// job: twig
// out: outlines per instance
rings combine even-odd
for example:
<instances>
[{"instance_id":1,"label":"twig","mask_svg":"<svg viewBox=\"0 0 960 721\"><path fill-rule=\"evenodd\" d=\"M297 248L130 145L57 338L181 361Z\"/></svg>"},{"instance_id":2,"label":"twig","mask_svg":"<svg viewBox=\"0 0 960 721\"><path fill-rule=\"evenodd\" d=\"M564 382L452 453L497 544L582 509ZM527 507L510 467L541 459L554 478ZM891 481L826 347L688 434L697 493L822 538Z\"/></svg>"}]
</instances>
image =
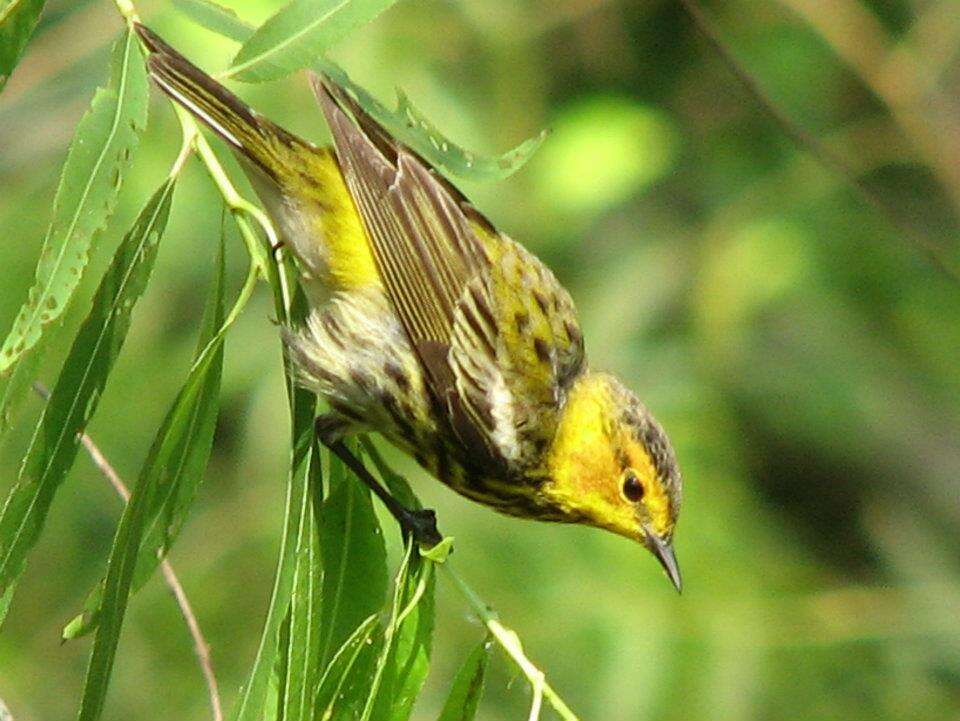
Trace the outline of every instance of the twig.
<instances>
[{"instance_id":1,"label":"twig","mask_svg":"<svg viewBox=\"0 0 960 721\"><path fill-rule=\"evenodd\" d=\"M730 70L794 143L804 149L823 166L843 179L851 186L861 200L881 216L905 238L917 246L932 264L952 281L960 285L960 271L944 254L943 250L929 238L902 222L870 188L860 180L848 163L789 117L772 99L760 85L756 78L742 65L719 34L715 24L706 14L696 0L679 0L695 24Z\"/></svg>"},{"instance_id":2,"label":"twig","mask_svg":"<svg viewBox=\"0 0 960 721\"><path fill-rule=\"evenodd\" d=\"M927 85L916 54L909 43L901 45L898 52L880 21L861 0L780 0L778 1L807 22L830 46L837 56L847 64L871 92L884 103L890 115L924 160L949 197L956 212L960 215L960 145L957 140L958 127L949 103L938 92L933 77ZM946 3L956 15L956 0ZM890 61L897 62L900 66L891 68Z\"/></svg>"},{"instance_id":3,"label":"twig","mask_svg":"<svg viewBox=\"0 0 960 721\"><path fill-rule=\"evenodd\" d=\"M481 599L476 593L452 568L449 559L440 565L497 642L517 665L530 683L534 696L529 719L536 719L539 715L541 698L545 699L564 721L579 721L578 718L546 680L543 672L529 660L524 651L520 640L516 633L502 624L493 609Z\"/></svg>"},{"instance_id":4,"label":"twig","mask_svg":"<svg viewBox=\"0 0 960 721\"><path fill-rule=\"evenodd\" d=\"M164 580L175 599L193 640L195 652L207 686L213 721L223 721L222 707L217 680L214 672L209 646L200 628L198 621L181 583L168 559L164 558L159 561ZM130 492L117 472L88 434L81 432L79 438L94 464L126 504L129 500ZM45 400L49 400L50 392L41 382L33 382L34 390ZM5 721L2 714L3 708L0 704L0 721Z\"/></svg>"}]
</instances>

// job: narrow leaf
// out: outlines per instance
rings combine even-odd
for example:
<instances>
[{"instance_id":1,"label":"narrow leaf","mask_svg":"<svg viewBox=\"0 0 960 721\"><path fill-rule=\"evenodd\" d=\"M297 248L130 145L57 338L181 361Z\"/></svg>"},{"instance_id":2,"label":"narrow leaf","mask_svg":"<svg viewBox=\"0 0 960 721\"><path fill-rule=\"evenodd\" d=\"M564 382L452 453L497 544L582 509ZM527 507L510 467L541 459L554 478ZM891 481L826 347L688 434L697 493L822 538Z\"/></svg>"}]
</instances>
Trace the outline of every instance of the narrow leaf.
<instances>
[{"instance_id":1,"label":"narrow leaf","mask_svg":"<svg viewBox=\"0 0 960 721\"><path fill-rule=\"evenodd\" d=\"M286 643L281 645L284 671L280 688L278 718L284 721L312 721L315 690L322 674L319 657L322 577L323 571L315 514L311 512L303 525L298 543L297 558L289 617L289 631ZM315 506L321 499L322 483L319 459L319 448L314 441L310 470L311 505Z\"/></svg>"},{"instance_id":2,"label":"narrow leaf","mask_svg":"<svg viewBox=\"0 0 960 721\"><path fill-rule=\"evenodd\" d=\"M0 436L13 427L22 404L28 396L28 391L37 377L37 373L42 359L42 351L43 341L40 346L24 356L13 368L11 372L0 376L0 422Z\"/></svg>"},{"instance_id":3,"label":"narrow leaf","mask_svg":"<svg viewBox=\"0 0 960 721\"><path fill-rule=\"evenodd\" d=\"M378 611L383 605L386 594L387 580L386 553L381 529L373 509L369 491L360 481L350 476L340 460L330 454L330 490L321 510L320 541L324 572L321 618L322 636L320 658L321 664L326 664L355 628L369 615Z\"/></svg>"},{"instance_id":4,"label":"narrow leaf","mask_svg":"<svg viewBox=\"0 0 960 721\"><path fill-rule=\"evenodd\" d=\"M388 641L382 654L382 673L378 673L379 690L374 688L375 704L368 704L368 713L372 708L372 718L404 721L408 718L428 672L434 621L434 599L435 579L433 573L435 563L417 553L403 565L398 575L395 608L399 602L401 613L385 635ZM404 477L394 471L386 464L368 436L361 436L361 442L393 496L408 508L422 508L421 504Z\"/></svg>"},{"instance_id":5,"label":"narrow leaf","mask_svg":"<svg viewBox=\"0 0 960 721\"><path fill-rule=\"evenodd\" d=\"M44 327L61 315L77 286L86 264L93 235L103 227L115 208L121 181L146 120L148 89L143 59L134 36L129 30L114 47L111 80L106 88L98 90L89 110L79 123L69 150L54 201L53 217L43 244L36 272L36 283L31 289L0 351L0 374L7 372L40 338Z\"/></svg>"},{"instance_id":6,"label":"narrow leaf","mask_svg":"<svg viewBox=\"0 0 960 721\"><path fill-rule=\"evenodd\" d=\"M358 28L371 21L384 10L394 4L397 0L292 0L264 23L240 49L234 59L229 73L239 80L247 82L260 82L279 78L310 65L324 52Z\"/></svg>"},{"instance_id":7,"label":"narrow leaf","mask_svg":"<svg viewBox=\"0 0 960 721\"><path fill-rule=\"evenodd\" d=\"M331 77L338 84L348 89L367 112L390 131L394 136L414 149L429 162L452 176L471 181L489 181L503 179L510 176L526 163L539 147L547 135L546 131L524 141L514 148L498 156L485 156L466 150L446 137L416 108L401 90L397 90L398 102L395 110L389 109L351 80L345 71L329 60L322 59L313 64L315 68Z\"/></svg>"},{"instance_id":8,"label":"narrow leaf","mask_svg":"<svg viewBox=\"0 0 960 721\"><path fill-rule=\"evenodd\" d=\"M12 0L0 10L0 92L17 64L36 26L46 0Z\"/></svg>"},{"instance_id":9,"label":"narrow leaf","mask_svg":"<svg viewBox=\"0 0 960 721\"><path fill-rule=\"evenodd\" d=\"M297 547L303 525L307 522L310 510L308 486L309 467L314 458L312 451L314 428L315 397L307 391L291 388L291 409L293 440L291 470L288 486L284 528L275 580L267 615L254 663L246 683L237 702L233 716L236 721L260 721L264 710L270 679L277 653L280 629L287 615L293 590L294 576L297 560Z\"/></svg>"},{"instance_id":10,"label":"narrow leaf","mask_svg":"<svg viewBox=\"0 0 960 721\"><path fill-rule=\"evenodd\" d=\"M384 674L389 663L393 648L393 642L400 619L403 600L402 596L406 586L412 554L412 543L408 543L405 550L395 581L390 617L384 632L383 644L378 655L374 674L366 694L361 721L368 721L372 718L379 718L372 715L378 700Z\"/></svg>"},{"instance_id":11,"label":"narrow leaf","mask_svg":"<svg viewBox=\"0 0 960 721\"><path fill-rule=\"evenodd\" d=\"M324 672L318 685L314 703L316 721L330 721L338 708L342 710L348 705L344 692L348 687L354 669L358 667L358 660L365 650L372 649L371 640L378 627L378 617L374 614L365 619L336 652Z\"/></svg>"},{"instance_id":12,"label":"narrow leaf","mask_svg":"<svg viewBox=\"0 0 960 721\"><path fill-rule=\"evenodd\" d=\"M485 678L491 655L491 641L486 638L475 647L465 660L455 677L446 701L439 717L438 721L473 721L482 694Z\"/></svg>"},{"instance_id":13,"label":"narrow leaf","mask_svg":"<svg viewBox=\"0 0 960 721\"><path fill-rule=\"evenodd\" d=\"M155 488L142 535L131 592L139 590L152 574L163 557L168 553L183 524L203 478L212 445L218 411L225 328L223 302L225 279L224 239L221 235L215 268L216 272L204 309L195 360L188 377L158 430L149 457L141 474ZM97 626L105 580L101 581L88 596L84 606L84 611L72 620L63 631L63 639L73 639L90 632Z\"/></svg>"},{"instance_id":14,"label":"narrow leaf","mask_svg":"<svg viewBox=\"0 0 960 721\"><path fill-rule=\"evenodd\" d=\"M0 514L0 596L20 574L27 554L38 538L55 494L76 457L79 444L77 434L83 431L96 409L110 372L128 331L133 307L144 291L152 270L159 241L167 220L174 184L169 178L154 194L119 247L95 294L90 312L80 328L55 386L40 418L18 478Z\"/></svg>"},{"instance_id":15,"label":"narrow leaf","mask_svg":"<svg viewBox=\"0 0 960 721\"><path fill-rule=\"evenodd\" d=\"M95 721L101 716L129 596L130 587L135 569L140 540L156 488L157 475L150 472L149 462L133 491L119 523L109 559L102 602L99 611L100 622L93 646L86 676L79 717L79 721Z\"/></svg>"},{"instance_id":16,"label":"narrow leaf","mask_svg":"<svg viewBox=\"0 0 960 721\"><path fill-rule=\"evenodd\" d=\"M389 109L351 80L345 71L333 62L324 58L312 63L315 69L328 75L339 84L349 89L364 109L396 137L414 149L429 162L449 174L465 180L477 182L499 180L510 176L522 167L538 149L546 137L546 130L524 141L514 148L496 156L481 155L465 149L444 136L426 116L416 108L405 94L398 89L398 105L396 109ZM237 17L232 11L205 0L175 0L176 6L198 24L229 39L242 43L251 38L255 30L253 26Z\"/></svg>"},{"instance_id":17,"label":"narrow leaf","mask_svg":"<svg viewBox=\"0 0 960 721\"><path fill-rule=\"evenodd\" d=\"M232 9L226 8L208 0L174 0L174 6L196 23L205 28L241 44L246 41L255 33L255 28L251 25L240 19Z\"/></svg>"},{"instance_id":18,"label":"narrow leaf","mask_svg":"<svg viewBox=\"0 0 960 721\"><path fill-rule=\"evenodd\" d=\"M402 610L393 635L391 651L385 668L374 714L371 718L393 721L406 721L410 716L414 704L428 673L431 649L435 607L434 600L435 580L433 563L421 558L415 552L410 562L410 569L403 580L400 597Z\"/></svg>"},{"instance_id":19,"label":"narrow leaf","mask_svg":"<svg viewBox=\"0 0 960 721\"><path fill-rule=\"evenodd\" d=\"M3 624L10 606L15 589L16 583L11 583L1 595L0 593L0 627Z\"/></svg>"},{"instance_id":20,"label":"narrow leaf","mask_svg":"<svg viewBox=\"0 0 960 721\"><path fill-rule=\"evenodd\" d=\"M384 634L384 640L362 715L362 721L396 721L408 719L427 672L432 634L434 609L433 594L434 585L433 564L422 559L413 552L413 543L408 543L396 580L390 620Z\"/></svg>"}]
</instances>

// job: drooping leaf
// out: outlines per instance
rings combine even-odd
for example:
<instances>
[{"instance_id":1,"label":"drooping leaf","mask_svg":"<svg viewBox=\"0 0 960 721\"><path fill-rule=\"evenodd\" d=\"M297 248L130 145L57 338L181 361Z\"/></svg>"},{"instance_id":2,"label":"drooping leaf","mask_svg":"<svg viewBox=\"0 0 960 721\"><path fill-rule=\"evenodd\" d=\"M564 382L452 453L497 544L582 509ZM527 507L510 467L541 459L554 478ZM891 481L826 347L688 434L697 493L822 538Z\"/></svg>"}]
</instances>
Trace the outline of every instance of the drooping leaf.
<instances>
[{"instance_id":1,"label":"drooping leaf","mask_svg":"<svg viewBox=\"0 0 960 721\"><path fill-rule=\"evenodd\" d=\"M546 131L524 141L514 148L496 156L481 155L465 149L444 136L426 116L416 108L405 94L398 90L398 107L392 111L352 81L344 70L330 60L323 58L311 63L315 69L328 75L338 83L349 89L364 109L395 136L410 146L431 163L451 175L465 180L477 182L499 180L510 176L526 163L541 145L546 136ZM205 28L242 44L252 37L256 28L237 17L232 11L205 0L175 0L178 7L194 21Z\"/></svg>"},{"instance_id":2,"label":"drooping leaf","mask_svg":"<svg viewBox=\"0 0 960 721\"><path fill-rule=\"evenodd\" d=\"M13 427L21 406L28 396L28 391L35 379L42 359L42 348L47 335L41 339L40 347L36 347L32 352L27 354L5 375L0 375L0 436Z\"/></svg>"},{"instance_id":3,"label":"drooping leaf","mask_svg":"<svg viewBox=\"0 0 960 721\"><path fill-rule=\"evenodd\" d=\"M364 653L369 653L373 648L371 641L378 627L378 617L374 614L365 619L336 652L325 669L319 681L314 701L315 721L329 721L334 718L335 711L344 711L349 707L355 706L365 698L365 693L361 699L348 698L346 692L351 689L350 679L358 665L358 661Z\"/></svg>"},{"instance_id":4,"label":"drooping leaf","mask_svg":"<svg viewBox=\"0 0 960 721\"><path fill-rule=\"evenodd\" d=\"M341 461L331 454L330 463L329 493L321 510L320 541L324 572L321 617L322 638L320 656L321 664L325 665L357 626L368 616L382 608L386 594L387 580L386 554L381 528L374 512L369 492L360 481L350 476Z\"/></svg>"},{"instance_id":5,"label":"drooping leaf","mask_svg":"<svg viewBox=\"0 0 960 721\"><path fill-rule=\"evenodd\" d=\"M303 525L308 522L310 511L310 495L309 490L310 464L319 460L313 455L315 396L305 390L291 388L292 448L291 470L288 484L284 528L274 585L267 614L254 663L235 707L232 718L236 721L260 721L263 714L271 675L277 655L280 629L287 615L293 590L298 543Z\"/></svg>"},{"instance_id":6,"label":"drooping leaf","mask_svg":"<svg viewBox=\"0 0 960 721\"><path fill-rule=\"evenodd\" d=\"M140 589L169 550L180 530L202 481L212 445L218 411L224 336L228 328L224 326L225 247L221 236L215 267L215 276L205 305L194 363L183 386L161 425L140 478L150 477L150 484L155 488L140 542L137 563L132 582L131 594ZM87 597L83 612L69 622L63 632L63 639L72 639L93 631L97 624L105 580L101 581Z\"/></svg>"},{"instance_id":7,"label":"drooping leaf","mask_svg":"<svg viewBox=\"0 0 960 721\"><path fill-rule=\"evenodd\" d=\"M394 639L401 615L404 589L406 585L412 554L412 544L408 543L395 579L390 616L383 634L383 641L376 660L375 670L364 701L361 721L370 721L378 700L383 678L392 653Z\"/></svg>"},{"instance_id":8,"label":"drooping leaf","mask_svg":"<svg viewBox=\"0 0 960 721\"><path fill-rule=\"evenodd\" d=\"M403 579L400 596L401 612L397 620L389 656L383 674L372 718L388 721L407 721L428 673L431 649L435 607L434 598L435 585L434 564L422 558L414 551L408 572Z\"/></svg>"},{"instance_id":9,"label":"drooping leaf","mask_svg":"<svg viewBox=\"0 0 960 721\"><path fill-rule=\"evenodd\" d=\"M415 553L412 542L408 542L395 582L390 618L384 633L384 641L378 657L373 677L361 717L361 721L399 721L408 719L428 669L434 617L434 587L433 564L421 558Z\"/></svg>"},{"instance_id":10,"label":"drooping leaf","mask_svg":"<svg viewBox=\"0 0 960 721\"><path fill-rule=\"evenodd\" d=\"M199 25L236 42L243 43L249 39L255 32L256 28L240 19L238 15L231 9L223 7L209 0L174 0L173 4L180 11L186 15Z\"/></svg>"},{"instance_id":11,"label":"drooping leaf","mask_svg":"<svg viewBox=\"0 0 960 721\"><path fill-rule=\"evenodd\" d=\"M322 54L353 31L371 21L378 15L397 1L395 0L292 0L264 23L242 46L233 60L229 73L240 81L259 82L281 78L295 71L309 66Z\"/></svg>"},{"instance_id":12,"label":"drooping leaf","mask_svg":"<svg viewBox=\"0 0 960 721\"><path fill-rule=\"evenodd\" d=\"M19 577L27 554L39 536L54 496L76 457L79 445L77 434L83 431L96 409L110 372L126 336L133 308L145 289L153 267L159 240L166 225L174 184L169 178L152 196L119 247L95 294L90 312L79 329L57 382L39 420L17 480L0 514L0 595Z\"/></svg>"},{"instance_id":13,"label":"drooping leaf","mask_svg":"<svg viewBox=\"0 0 960 721\"><path fill-rule=\"evenodd\" d=\"M101 715L111 674L128 601L131 583L135 569L140 540L156 488L157 475L149 471L149 462L134 489L121 517L110 554L102 599L98 612L99 622L87 671L79 717L79 721L96 721Z\"/></svg>"},{"instance_id":14,"label":"drooping leaf","mask_svg":"<svg viewBox=\"0 0 960 721\"><path fill-rule=\"evenodd\" d=\"M14 583L9 584L5 591L0 596L0 626L2 626L10 607L16 584Z\"/></svg>"},{"instance_id":15,"label":"drooping leaf","mask_svg":"<svg viewBox=\"0 0 960 721\"><path fill-rule=\"evenodd\" d=\"M46 0L12 0L0 10L0 92L17 65L27 44L33 33Z\"/></svg>"},{"instance_id":16,"label":"drooping leaf","mask_svg":"<svg viewBox=\"0 0 960 721\"><path fill-rule=\"evenodd\" d=\"M85 268L93 236L101 229L114 211L122 180L146 120L148 89L143 61L136 38L129 30L116 44L113 53L111 79L107 87L98 90L87 113L79 123L69 150L55 198L51 222L44 241L36 272L36 281L0 350L0 374L4 374L38 342L45 327L60 316L69 302Z\"/></svg>"},{"instance_id":17,"label":"drooping leaf","mask_svg":"<svg viewBox=\"0 0 960 721\"><path fill-rule=\"evenodd\" d=\"M456 675L440 715L438 721L473 721L482 693L487 669L489 665L492 644L488 638L484 638L470 653L458 671Z\"/></svg>"},{"instance_id":18,"label":"drooping leaf","mask_svg":"<svg viewBox=\"0 0 960 721\"><path fill-rule=\"evenodd\" d=\"M399 619L384 636L389 640L383 653L383 670L378 679L379 690L375 690L375 704L369 707L370 718L403 721L408 718L428 672L434 621L434 562L414 552L412 558L406 559L398 576L395 603L401 609ZM392 470L367 436L361 436L361 443L392 495L408 508L422 508L421 504L404 477Z\"/></svg>"},{"instance_id":19,"label":"drooping leaf","mask_svg":"<svg viewBox=\"0 0 960 721\"><path fill-rule=\"evenodd\" d=\"M278 691L278 719L285 721L312 721L314 717L314 702L315 690L320 679L322 669L319 658L322 578L323 572L317 525L317 513L310 513L298 539L297 562L294 574L293 592L290 607L287 639L281 643L281 662L283 670ZM322 499L322 479L319 460L319 448L314 440L313 455L315 461L310 464L311 507L315 507Z\"/></svg>"},{"instance_id":20,"label":"drooping leaf","mask_svg":"<svg viewBox=\"0 0 960 721\"><path fill-rule=\"evenodd\" d=\"M526 163L547 136L546 131L525 140L513 149L496 156L485 156L467 150L448 139L415 107L402 90L397 90L398 101L396 109L389 109L352 81L344 70L329 60L322 59L313 64L316 69L328 75L336 82L350 91L364 109L396 137L419 153L429 162L452 176L471 181L490 181L503 179L510 176Z\"/></svg>"}]
</instances>

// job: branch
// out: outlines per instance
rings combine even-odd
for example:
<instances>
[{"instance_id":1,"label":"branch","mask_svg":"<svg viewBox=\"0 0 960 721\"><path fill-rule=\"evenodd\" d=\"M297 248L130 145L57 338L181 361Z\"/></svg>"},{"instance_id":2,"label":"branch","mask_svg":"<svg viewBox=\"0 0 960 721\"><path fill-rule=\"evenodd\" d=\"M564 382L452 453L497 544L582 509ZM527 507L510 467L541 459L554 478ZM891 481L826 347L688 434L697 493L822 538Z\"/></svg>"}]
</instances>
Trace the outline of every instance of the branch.
<instances>
[{"instance_id":1,"label":"branch","mask_svg":"<svg viewBox=\"0 0 960 721\"><path fill-rule=\"evenodd\" d=\"M213 668L209 645L206 641L184 589L168 559L164 558L159 563L166 584L174 597L187 626L194 643L194 649L207 686L213 721L223 721L222 707L217 680ZM129 500L130 492L117 472L88 434L79 433L79 438L94 464L126 504ZM35 391L45 400L49 400L50 392L42 383L36 381L33 385ZM8 717L3 716L4 708L0 700L0 721L7 721Z\"/></svg>"},{"instance_id":2,"label":"branch","mask_svg":"<svg viewBox=\"0 0 960 721\"><path fill-rule=\"evenodd\" d=\"M529 660L524 651L520 640L516 633L501 623L495 611L479 597L475 591L453 570L448 559L440 565L497 642L517 665L528 680L533 691L533 700L529 717L530 721L535 721L539 715L541 698L546 700L564 721L579 721L578 718L546 680L543 672Z\"/></svg>"},{"instance_id":3,"label":"branch","mask_svg":"<svg viewBox=\"0 0 960 721\"><path fill-rule=\"evenodd\" d=\"M763 89L756 78L741 64L719 33L715 24L705 13L697 0L679 0L691 17L694 23L712 46L731 72L737 77L747 90L796 145L805 150L823 166L847 182L861 200L881 216L907 240L918 248L931 263L953 282L960 284L960 271L944 253L942 248L929 238L902 222L872 190L861 180L849 164L787 115Z\"/></svg>"}]
</instances>

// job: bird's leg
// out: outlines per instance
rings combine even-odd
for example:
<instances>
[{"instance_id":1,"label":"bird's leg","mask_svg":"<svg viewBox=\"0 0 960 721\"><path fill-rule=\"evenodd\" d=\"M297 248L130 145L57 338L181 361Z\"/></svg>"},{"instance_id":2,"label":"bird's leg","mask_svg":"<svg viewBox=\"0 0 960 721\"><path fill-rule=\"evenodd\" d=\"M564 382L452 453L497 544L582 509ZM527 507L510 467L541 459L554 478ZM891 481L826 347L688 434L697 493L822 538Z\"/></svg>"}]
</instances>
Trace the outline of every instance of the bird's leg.
<instances>
[{"instance_id":1,"label":"bird's leg","mask_svg":"<svg viewBox=\"0 0 960 721\"><path fill-rule=\"evenodd\" d=\"M404 536L412 536L417 543L432 547L441 541L442 537L437 529L435 511L428 509L415 510L407 508L391 495L389 491L379 482L373 476L360 460L353 454L343 441L344 422L333 413L317 417L315 424L317 436L321 443L339 458L384 504L397 521L400 526Z\"/></svg>"}]
</instances>

